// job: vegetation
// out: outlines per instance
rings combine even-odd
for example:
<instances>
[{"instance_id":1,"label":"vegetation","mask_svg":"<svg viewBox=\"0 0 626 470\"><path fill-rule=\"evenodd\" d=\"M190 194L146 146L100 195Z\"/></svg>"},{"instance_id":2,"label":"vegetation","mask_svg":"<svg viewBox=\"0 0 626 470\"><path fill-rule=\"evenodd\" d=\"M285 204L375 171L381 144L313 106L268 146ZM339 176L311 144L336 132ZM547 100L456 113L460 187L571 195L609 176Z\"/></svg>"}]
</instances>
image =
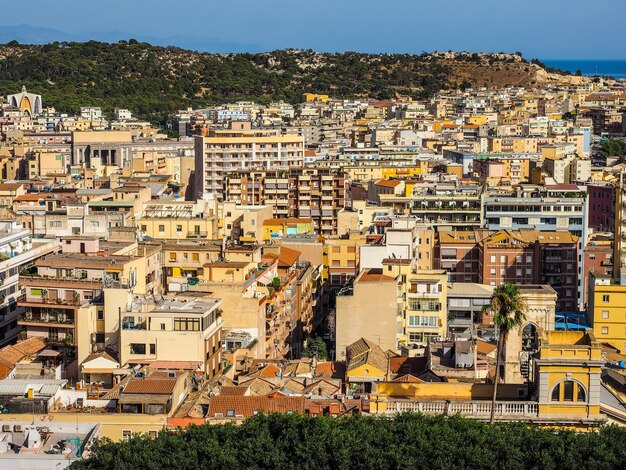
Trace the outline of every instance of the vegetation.
<instances>
[{"instance_id":1,"label":"vegetation","mask_svg":"<svg viewBox=\"0 0 626 470\"><path fill-rule=\"evenodd\" d=\"M323 361L328 359L328 355L327 346L323 338L319 337L311 337L307 339L307 344L302 354L306 357L312 357L315 355L318 359Z\"/></svg>"},{"instance_id":2,"label":"vegetation","mask_svg":"<svg viewBox=\"0 0 626 470\"><path fill-rule=\"evenodd\" d=\"M363 416L344 418L317 417L311 418L298 415L258 415L239 425L205 425L175 432L161 432L157 438L133 437L130 441L114 444L104 439L95 446L95 457L71 464L71 470L170 469L174 470L274 468L303 470L417 468L442 469L459 468L503 469L621 468L626 460L626 429L610 426L597 432L579 433L541 429L521 423L489 425L457 417L427 417L422 415L404 414L392 419Z\"/></svg>"},{"instance_id":3,"label":"vegetation","mask_svg":"<svg viewBox=\"0 0 626 470\"><path fill-rule=\"evenodd\" d=\"M622 140L612 139L608 139L600 141L600 150L601 154L605 157L618 157L621 163L623 162L626 156L626 142Z\"/></svg>"},{"instance_id":4,"label":"vegetation","mask_svg":"<svg viewBox=\"0 0 626 470\"><path fill-rule=\"evenodd\" d=\"M490 302L484 309L494 315L494 323L498 332L496 367L493 390L490 423L493 423L498 383L500 379L500 374L501 356L506 344L509 332L520 327L525 319L525 302L521 295L520 289L516 285L510 284L502 284L494 289Z\"/></svg>"},{"instance_id":5,"label":"vegetation","mask_svg":"<svg viewBox=\"0 0 626 470\"><path fill-rule=\"evenodd\" d=\"M473 63L487 74L503 74L494 64L523 65L528 73L528 63L514 54L493 55L462 53L451 59L439 54L369 54L349 52L331 54L306 51L286 50L255 54L211 54L188 51L174 47L160 47L132 40L112 44L93 41L83 43L57 42L41 46L21 45L15 42L0 46L0 95L18 92L23 84L31 91L42 95L45 104L63 112L76 113L81 106L100 106L110 115L115 107L129 108L137 117L164 124L168 115L187 106L199 107L244 99L253 99L262 103L277 100L299 103L304 92L322 93L345 98L357 97L390 98L397 93L417 98L427 97L443 88L455 87L459 84L465 88L478 83L475 70L458 78L450 66L459 63Z\"/></svg>"}]
</instances>

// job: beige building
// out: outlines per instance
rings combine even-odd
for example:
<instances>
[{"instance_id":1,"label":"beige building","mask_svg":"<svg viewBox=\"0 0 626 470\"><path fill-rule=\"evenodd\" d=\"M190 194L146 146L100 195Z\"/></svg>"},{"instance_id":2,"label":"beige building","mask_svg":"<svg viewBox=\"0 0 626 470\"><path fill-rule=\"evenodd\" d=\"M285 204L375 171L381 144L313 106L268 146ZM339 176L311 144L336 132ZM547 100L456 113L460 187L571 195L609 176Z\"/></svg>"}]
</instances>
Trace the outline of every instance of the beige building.
<instances>
[{"instance_id":1,"label":"beige building","mask_svg":"<svg viewBox=\"0 0 626 470\"><path fill-rule=\"evenodd\" d=\"M250 122L232 122L229 130L210 130L207 136L195 136L195 171L196 195L213 194L218 201L223 201L223 179L231 171L255 168L280 169L285 169L302 166L304 158L304 141L303 136L283 134L278 130L252 129Z\"/></svg>"},{"instance_id":2,"label":"beige building","mask_svg":"<svg viewBox=\"0 0 626 470\"><path fill-rule=\"evenodd\" d=\"M177 361L197 364L197 368L212 377L221 372L221 331L223 323L221 305L221 300L202 297L188 297L182 294L157 303L146 299L134 298L127 309L120 311L119 350L120 362L124 365L147 364L157 361Z\"/></svg>"},{"instance_id":3,"label":"beige building","mask_svg":"<svg viewBox=\"0 0 626 470\"><path fill-rule=\"evenodd\" d=\"M161 240L196 239L212 239L218 237L218 222L216 205L214 200L199 200L195 202L172 200L150 201L144 204L140 214L135 220L136 226L141 236Z\"/></svg>"},{"instance_id":4,"label":"beige building","mask_svg":"<svg viewBox=\"0 0 626 470\"><path fill-rule=\"evenodd\" d=\"M354 282L353 288L337 296L336 303L336 330L335 351L337 360L346 360L346 348L360 338L365 338L380 346L384 350L398 351L396 329L397 281L396 277L381 274L382 269L372 269L362 271Z\"/></svg>"}]
</instances>

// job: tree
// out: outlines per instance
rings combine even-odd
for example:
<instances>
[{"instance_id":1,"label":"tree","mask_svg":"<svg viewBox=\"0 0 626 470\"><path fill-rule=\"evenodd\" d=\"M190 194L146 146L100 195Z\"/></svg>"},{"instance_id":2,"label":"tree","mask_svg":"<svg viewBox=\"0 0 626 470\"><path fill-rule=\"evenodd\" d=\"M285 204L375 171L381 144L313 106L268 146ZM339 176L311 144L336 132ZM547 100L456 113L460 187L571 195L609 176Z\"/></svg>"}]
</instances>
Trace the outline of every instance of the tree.
<instances>
[{"instance_id":1,"label":"tree","mask_svg":"<svg viewBox=\"0 0 626 470\"><path fill-rule=\"evenodd\" d=\"M575 72L575 76L582 76L582 71L579 69L578 68Z\"/></svg>"},{"instance_id":2,"label":"tree","mask_svg":"<svg viewBox=\"0 0 626 470\"><path fill-rule=\"evenodd\" d=\"M272 286L275 290L279 290L281 285L281 281L280 277L274 277L272 280Z\"/></svg>"},{"instance_id":3,"label":"tree","mask_svg":"<svg viewBox=\"0 0 626 470\"><path fill-rule=\"evenodd\" d=\"M494 315L494 323L498 333L496 367L493 390L490 420L490 425L494 420L496 399L498 383L500 379L500 367L502 352L504 350L509 332L520 327L526 318L524 313L526 306L525 302L518 287L512 284L502 284L494 289L490 302L483 310Z\"/></svg>"},{"instance_id":4,"label":"tree","mask_svg":"<svg viewBox=\"0 0 626 470\"><path fill-rule=\"evenodd\" d=\"M314 355L320 360L326 360L328 356L327 347L325 341L320 337L310 337L307 341L307 346L303 352L303 356L308 357L313 357Z\"/></svg>"}]
</instances>

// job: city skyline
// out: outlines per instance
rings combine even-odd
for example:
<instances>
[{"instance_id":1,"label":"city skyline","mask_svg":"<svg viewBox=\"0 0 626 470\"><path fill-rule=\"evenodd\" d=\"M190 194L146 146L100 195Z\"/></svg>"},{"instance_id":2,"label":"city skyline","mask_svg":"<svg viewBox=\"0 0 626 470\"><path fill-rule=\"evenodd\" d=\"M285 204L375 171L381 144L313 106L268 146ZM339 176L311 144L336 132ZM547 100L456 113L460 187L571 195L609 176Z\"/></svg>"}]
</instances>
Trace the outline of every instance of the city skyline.
<instances>
[{"instance_id":1,"label":"city skyline","mask_svg":"<svg viewBox=\"0 0 626 470\"><path fill-rule=\"evenodd\" d=\"M532 0L521 6L512 2L485 1L476 6L453 0L443 5L425 5L418 2L395 1L385 9L371 1L361 2L345 1L338 5L326 0L317 3L314 11L302 2L273 1L268 4L259 4L245 0L225 4L203 3L192 0L184 11L173 11L170 5L159 0L148 3L142 0L129 4L114 0L99 5L67 0L63 8L37 0L26 5L15 3L4 6L4 19L0 21L0 40L40 43L56 41L82 41L91 39L109 42L131 38L159 45L170 45L212 52L257 52L288 48L307 49L329 52L352 50L375 53L416 53L446 50L480 52L522 52L526 58L599 60L626 59L626 47L621 39L620 20L626 12L626 7L607 0L600 0L597 11L611 8L612 16L589 16L582 1L544 3ZM267 28L270 23L279 27ZM487 26L481 22L489 19Z\"/></svg>"}]
</instances>

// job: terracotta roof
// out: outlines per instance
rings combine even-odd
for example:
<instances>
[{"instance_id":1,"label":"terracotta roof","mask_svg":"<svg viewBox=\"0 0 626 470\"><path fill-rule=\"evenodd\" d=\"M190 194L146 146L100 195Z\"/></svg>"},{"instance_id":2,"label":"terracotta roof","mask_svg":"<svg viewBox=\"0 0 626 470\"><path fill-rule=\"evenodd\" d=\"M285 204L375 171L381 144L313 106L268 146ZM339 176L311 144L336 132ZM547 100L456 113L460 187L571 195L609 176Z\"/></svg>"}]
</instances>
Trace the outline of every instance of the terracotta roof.
<instances>
[{"instance_id":1,"label":"terracotta roof","mask_svg":"<svg viewBox=\"0 0 626 470\"><path fill-rule=\"evenodd\" d=\"M351 344L346 349L347 367L348 372L365 364L368 364L384 372L386 371L388 359L386 353L376 344L364 338L360 338L360 339Z\"/></svg>"},{"instance_id":2,"label":"terracotta roof","mask_svg":"<svg viewBox=\"0 0 626 470\"><path fill-rule=\"evenodd\" d=\"M376 187L377 186L392 188L394 188L400 184L401 182L397 180L380 180L375 183Z\"/></svg>"},{"instance_id":3,"label":"terracotta roof","mask_svg":"<svg viewBox=\"0 0 626 470\"><path fill-rule=\"evenodd\" d=\"M297 261L301 254L300 251L285 247L286 246L281 246L279 256L278 255L279 266L291 266Z\"/></svg>"},{"instance_id":4,"label":"terracotta roof","mask_svg":"<svg viewBox=\"0 0 626 470\"><path fill-rule=\"evenodd\" d=\"M425 357L414 357L398 356L389 358L389 369L393 374L397 374L401 376L407 374L412 374L416 375L423 372L426 369L427 361Z\"/></svg>"},{"instance_id":5,"label":"terracotta roof","mask_svg":"<svg viewBox=\"0 0 626 470\"><path fill-rule=\"evenodd\" d=\"M291 412L303 414L305 410L305 404L306 400L304 396L299 396L295 397L278 395L270 397L240 396L217 395L211 398L209 406L208 417L215 418L217 414L221 414L221 417L250 417L257 413L284 413Z\"/></svg>"},{"instance_id":6,"label":"terracotta roof","mask_svg":"<svg viewBox=\"0 0 626 470\"><path fill-rule=\"evenodd\" d=\"M273 225L296 224L300 223L304 224L308 223L312 223L312 218L301 218L292 217L288 218L272 218L263 220L263 225Z\"/></svg>"},{"instance_id":7,"label":"terracotta roof","mask_svg":"<svg viewBox=\"0 0 626 470\"><path fill-rule=\"evenodd\" d=\"M405 374L394 379L393 382L408 383L423 383L424 381L410 374Z\"/></svg>"},{"instance_id":8,"label":"terracotta roof","mask_svg":"<svg viewBox=\"0 0 626 470\"><path fill-rule=\"evenodd\" d=\"M123 391L124 394L161 394L163 395L172 393L177 381L177 378L168 379L146 378L134 378L129 381Z\"/></svg>"},{"instance_id":9,"label":"terracotta roof","mask_svg":"<svg viewBox=\"0 0 626 470\"><path fill-rule=\"evenodd\" d=\"M363 271L359 277L358 277L356 282L376 282L391 281L395 281L395 278L388 276L386 276L381 273L379 268L373 268L367 271Z\"/></svg>"},{"instance_id":10,"label":"terracotta roof","mask_svg":"<svg viewBox=\"0 0 626 470\"><path fill-rule=\"evenodd\" d=\"M345 362L318 362L315 369L315 373L317 377L321 377L342 378L345 376Z\"/></svg>"},{"instance_id":11,"label":"terracotta roof","mask_svg":"<svg viewBox=\"0 0 626 470\"><path fill-rule=\"evenodd\" d=\"M263 378L276 377L279 372L280 374L280 368L273 364L268 364L267 366L260 371L259 377Z\"/></svg>"},{"instance_id":12,"label":"terracotta roof","mask_svg":"<svg viewBox=\"0 0 626 470\"><path fill-rule=\"evenodd\" d=\"M42 338L30 338L23 341L19 342L14 345L15 349L19 351L25 356L31 355L37 353L46 347L46 343L44 342Z\"/></svg>"},{"instance_id":13,"label":"terracotta roof","mask_svg":"<svg viewBox=\"0 0 626 470\"><path fill-rule=\"evenodd\" d=\"M0 191L14 191L22 187L24 185L21 183L0 183Z\"/></svg>"},{"instance_id":14,"label":"terracotta roof","mask_svg":"<svg viewBox=\"0 0 626 470\"><path fill-rule=\"evenodd\" d=\"M477 339L476 342L477 353L484 354L482 355L487 355L496 349L497 347L496 345Z\"/></svg>"}]
</instances>

